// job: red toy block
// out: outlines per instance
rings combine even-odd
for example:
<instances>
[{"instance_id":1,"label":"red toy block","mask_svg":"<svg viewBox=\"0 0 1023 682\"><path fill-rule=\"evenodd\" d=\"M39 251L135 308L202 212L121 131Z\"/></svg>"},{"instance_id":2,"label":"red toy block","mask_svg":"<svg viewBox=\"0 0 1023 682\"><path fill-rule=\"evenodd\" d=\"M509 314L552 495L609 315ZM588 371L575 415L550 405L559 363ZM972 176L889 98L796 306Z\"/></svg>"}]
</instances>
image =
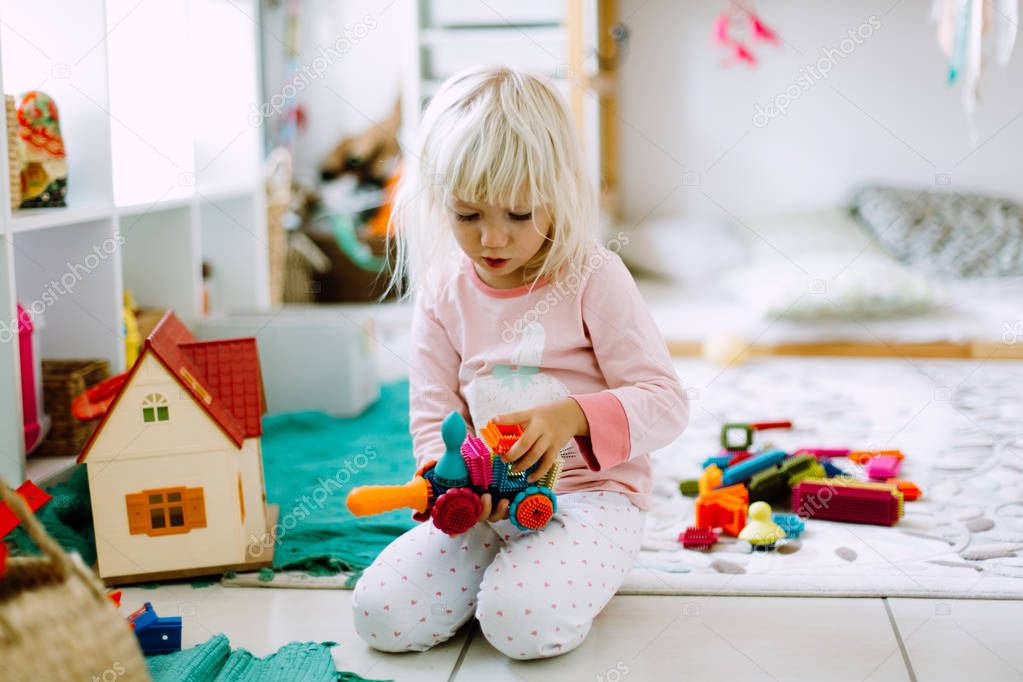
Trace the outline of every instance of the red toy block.
<instances>
[{"instance_id":1,"label":"red toy block","mask_svg":"<svg viewBox=\"0 0 1023 682\"><path fill-rule=\"evenodd\" d=\"M747 451L740 451L735 453L729 460L727 464L729 467L750 458L753 455Z\"/></svg>"},{"instance_id":2,"label":"red toy block","mask_svg":"<svg viewBox=\"0 0 1023 682\"><path fill-rule=\"evenodd\" d=\"M697 497L695 511L695 523L697 527L716 528L721 528L724 533L733 536L737 536L745 526L747 509L749 504L748 492L745 486L740 484L730 486L710 491Z\"/></svg>"},{"instance_id":3,"label":"red toy block","mask_svg":"<svg viewBox=\"0 0 1023 682\"><path fill-rule=\"evenodd\" d=\"M845 522L892 526L901 518L903 510L903 494L890 485L833 479L805 479L792 488L792 509L802 517Z\"/></svg>"},{"instance_id":4,"label":"red toy block","mask_svg":"<svg viewBox=\"0 0 1023 682\"><path fill-rule=\"evenodd\" d=\"M782 421L759 422L748 424L753 430L758 431L773 429L791 429L793 425L791 421L786 420Z\"/></svg>"},{"instance_id":5,"label":"red toy block","mask_svg":"<svg viewBox=\"0 0 1023 682\"><path fill-rule=\"evenodd\" d=\"M483 439L486 443L496 454L505 455L508 451L521 436L523 432L521 425L509 425L499 424L491 421L482 428L480 433Z\"/></svg>"},{"instance_id":6,"label":"red toy block","mask_svg":"<svg viewBox=\"0 0 1023 682\"><path fill-rule=\"evenodd\" d=\"M850 449L834 448L801 448L793 452L793 456L797 456L801 454L808 454L813 456L818 459L823 459L843 457L848 457L851 453Z\"/></svg>"},{"instance_id":7,"label":"red toy block","mask_svg":"<svg viewBox=\"0 0 1023 682\"><path fill-rule=\"evenodd\" d=\"M922 496L922 490L914 483L910 481L902 479L891 478L885 481L887 484L895 486L903 495L905 501L914 501L918 499Z\"/></svg>"},{"instance_id":8,"label":"red toy block","mask_svg":"<svg viewBox=\"0 0 1023 682\"><path fill-rule=\"evenodd\" d=\"M2 578L4 574L6 568L6 564L8 552L7 545L0 541L0 578Z\"/></svg>"},{"instance_id":9,"label":"red toy block","mask_svg":"<svg viewBox=\"0 0 1023 682\"><path fill-rule=\"evenodd\" d=\"M28 507L34 512L50 501L52 497L29 480L26 480L16 491L24 499ZM5 502L0 502L0 538L4 537L19 525L19 521L14 515Z\"/></svg>"},{"instance_id":10,"label":"red toy block","mask_svg":"<svg viewBox=\"0 0 1023 682\"><path fill-rule=\"evenodd\" d=\"M705 527L688 527L684 532L679 535L678 540L686 549L708 550L717 542L719 535L716 531L711 528Z\"/></svg>"}]
</instances>

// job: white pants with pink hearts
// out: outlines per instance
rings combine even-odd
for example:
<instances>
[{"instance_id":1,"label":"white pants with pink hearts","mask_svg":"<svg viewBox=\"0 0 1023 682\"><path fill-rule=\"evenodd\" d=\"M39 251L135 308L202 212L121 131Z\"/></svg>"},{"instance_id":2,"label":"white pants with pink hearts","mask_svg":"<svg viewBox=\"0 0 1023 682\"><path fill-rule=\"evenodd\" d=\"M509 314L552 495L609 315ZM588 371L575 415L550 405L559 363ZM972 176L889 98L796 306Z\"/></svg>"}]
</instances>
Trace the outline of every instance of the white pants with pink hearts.
<instances>
[{"instance_id":1,"label":"white pants with pink hearts","mask_svg":"<svg viewBox=\"0 0 1023 682\"><path fill-rule=\"evenodd\" d=\"M511 658L528 659L554 656L570 651L584 640L595 618L617 590L640 550L645 514L618 492L579 492L558 495L558 511L546 529L538 533L524 533L508 521L480 524L454 539L438 530L430 521L419 525L393 541L365 572L355 587L352 601L355 630L373 648L388 652L423 651L448 639L475 614L483 634L493 646Z\"/></svg>"}]
</instances>

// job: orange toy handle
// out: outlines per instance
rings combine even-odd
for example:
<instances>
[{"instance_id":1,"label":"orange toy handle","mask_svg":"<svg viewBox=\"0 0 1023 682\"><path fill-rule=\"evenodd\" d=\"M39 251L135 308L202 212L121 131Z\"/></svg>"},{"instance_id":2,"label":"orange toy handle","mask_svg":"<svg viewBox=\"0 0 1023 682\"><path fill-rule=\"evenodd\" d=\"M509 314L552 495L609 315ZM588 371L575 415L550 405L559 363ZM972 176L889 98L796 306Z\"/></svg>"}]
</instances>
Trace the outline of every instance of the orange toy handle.
<instances>
[{"instance_id":1,"label":"orange toy handle","mask_svg":"<svg viewBox=\"0 0 1023 682\"><path fill-rule=\"evenodd\" d=\"M363 486L353 489L347 497L346 504L349 510L356 516L367 516L405 507L409 507L421 513L426 511L430 503L430 485L428 481L417 475L413 480L401 485L385 485Z\"/></svg>"},{"instance_id":2,"label":"orange toy handle","mask_svg":"<svg viewBox=\"0 0 1023 682\"><path fill-rule=\"evenodd\" d=\"M90 421L104 416L129 376L130 372L122 372L91 387L74 399L71 406L72 415L80 421Z\"/></svg>"}]
</instances>

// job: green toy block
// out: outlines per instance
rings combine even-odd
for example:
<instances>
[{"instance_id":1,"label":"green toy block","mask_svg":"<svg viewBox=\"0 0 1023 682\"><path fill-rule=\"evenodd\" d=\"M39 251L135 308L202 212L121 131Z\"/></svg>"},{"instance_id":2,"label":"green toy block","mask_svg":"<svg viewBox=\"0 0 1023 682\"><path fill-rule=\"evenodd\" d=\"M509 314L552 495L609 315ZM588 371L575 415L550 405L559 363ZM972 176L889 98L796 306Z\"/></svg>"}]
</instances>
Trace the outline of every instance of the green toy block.
<instances>
[{"instance_id":1,"label":"green toy block","mask_svg":"<svg viewBox=\"0 0 1023 682\"><path fill-rule=\"evenodd\" d=\"M745 423L724 423L721 428L721 443L723 448L727 450L748 450L753 443L754 435L754 430L751 424Z\"/></svg>"},{"instance_id":2,"label":"green toy block","mask_svg":"<svg viewBox=\"0 0 1023 682\"><path fill-rule=\"evenodd\" d=\"M778 503L787 500L791 493L786 477L781 471L779 467L772 467L755 474L747 484L750 501L763 501L769 504Z\"/></svg>"},{"instance_id":3,"label":"green toy block","mask_svg":"<svg viewBox=\"0 0 1023 682\"><path fill-rule=\"evenodd\" d=\"M679 482L679 490L682 495L688 497L696 497L699 495L698 484L698 480L694 479L684 479Z\"/></svg>"}]
</instances>

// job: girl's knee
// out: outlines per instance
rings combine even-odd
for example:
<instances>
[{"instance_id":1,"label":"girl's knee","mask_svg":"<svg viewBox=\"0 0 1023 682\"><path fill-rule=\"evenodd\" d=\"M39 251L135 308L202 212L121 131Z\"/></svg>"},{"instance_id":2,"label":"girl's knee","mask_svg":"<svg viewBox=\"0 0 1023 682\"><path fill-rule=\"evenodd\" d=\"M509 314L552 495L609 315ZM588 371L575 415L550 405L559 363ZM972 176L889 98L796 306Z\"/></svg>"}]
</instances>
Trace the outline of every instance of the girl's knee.
<instances>
[{"instance_id":1,"label":"girl's knee","mask_svg":"<svg viewBox=\"0 0 1023 682\"><path fill-rule=\"evenodd\" d=\"M493 647L510 658L525 660L554 657L571 651L583 642L592 624L591 620L580 622L575 619L560 617L549 604L536 604L533 600L507 598L493 593L480 595L476 613L483 634Z\"/></svg>"}]
</instances>

